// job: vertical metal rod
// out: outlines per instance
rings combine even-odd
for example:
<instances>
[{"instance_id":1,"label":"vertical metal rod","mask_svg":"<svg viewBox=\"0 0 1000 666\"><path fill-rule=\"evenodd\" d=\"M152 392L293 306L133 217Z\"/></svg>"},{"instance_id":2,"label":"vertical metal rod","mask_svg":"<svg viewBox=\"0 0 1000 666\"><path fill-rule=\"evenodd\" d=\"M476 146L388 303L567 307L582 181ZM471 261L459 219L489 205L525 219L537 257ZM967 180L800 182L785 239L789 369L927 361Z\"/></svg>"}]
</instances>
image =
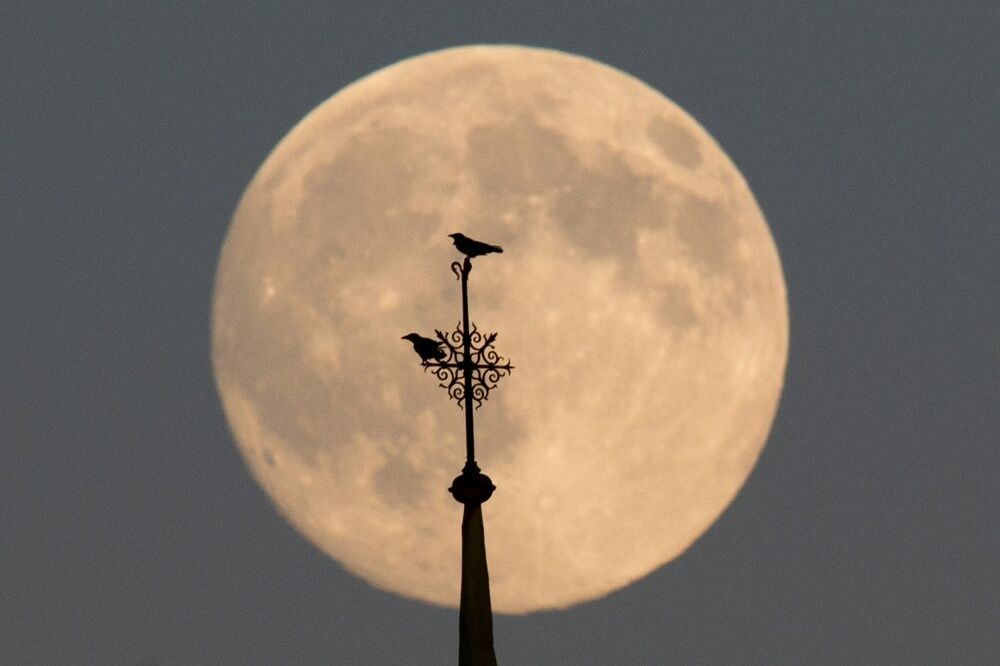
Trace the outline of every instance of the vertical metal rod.
<instances>
[{"instance_id":1,"label":"vertical metal rod","mask_svg":"<svg viewBox=\"0 0 1000 666\"><path fill-rule=\"evenodd\" d=\"M475 463L474 444L473 401L472 372L471 343L468 298L468 276L472 268L470 259L467 257L464 262L462 273L463 338L463 358L465 410L467 463Z\"/></svg>"}]
</instances>

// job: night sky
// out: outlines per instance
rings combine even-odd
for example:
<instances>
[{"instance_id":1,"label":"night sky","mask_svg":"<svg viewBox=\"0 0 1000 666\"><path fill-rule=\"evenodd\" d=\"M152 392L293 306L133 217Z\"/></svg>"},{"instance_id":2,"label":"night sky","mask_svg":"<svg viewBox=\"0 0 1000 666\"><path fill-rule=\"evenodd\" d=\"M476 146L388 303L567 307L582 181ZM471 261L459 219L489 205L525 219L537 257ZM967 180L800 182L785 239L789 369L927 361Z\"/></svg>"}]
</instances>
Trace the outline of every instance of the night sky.
<instances>
[{"instance_id":1,"label":"night sky","mask_svg":"<svg viewBox=\"0 0 1000 666\"><path fill-rule=\"evenodd\" d=\"M496 652L505 664L996 663L1000 658L1000 342L1000 6L994 3L907 3L849 8L843 3L731 4L636 10L610 3L546 9L498 2L487 8L425 2L254 8L245 3L217 3L201 10L172 8L174 3L5 3L0 10L0 304L0 662L14 664L439 664L457 660L457 613L377 591L319 552L280 518L246 469L226 425L210 368L210 302L217 258L237 199L271 149L298 120L341 87L387 64L430 50L471 43L514 43L559 49L594 58L638 77L681 105L712 133L747 178L769 223L783 262L789 297L791 343L785 390L768 445L747 484L718 522L679 559L621 592L567 611L495 619Z\"/></svg>"}]
</instances>

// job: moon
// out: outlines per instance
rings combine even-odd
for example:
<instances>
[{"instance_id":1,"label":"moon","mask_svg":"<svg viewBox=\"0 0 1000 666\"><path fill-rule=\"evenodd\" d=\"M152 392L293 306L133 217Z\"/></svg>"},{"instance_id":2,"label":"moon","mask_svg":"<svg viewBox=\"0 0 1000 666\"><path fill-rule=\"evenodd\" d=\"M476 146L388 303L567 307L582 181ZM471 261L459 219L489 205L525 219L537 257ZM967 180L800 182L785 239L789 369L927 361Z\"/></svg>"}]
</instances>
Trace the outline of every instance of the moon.
<instances>
[{"instance_id":1,"label":"moon","mask_svg":"<svg viewBox=\"0 0 1000 666\"><path fill-rule=\"evenodd\" d=\"M744 178L713 138L680 107L635 78L593 60L552 50L510 46L471 46L435 52L396 63L346 87L312 111L281 140L244 191L222 248L213 298L212 361L224 410L246 464L279 511L300 533L348 570L379 588L437 605L458 606L461 506L446 491L464 463L464 417L401 335L454 329L461 316L460 287L448 265L459 257L446 234L457 232L504 247L504 253L477 258L469 281L471 318L482 332L497 331L496 349L516 367L476 413L477 460L499 489L483 507L494 611L513 614L567 607L620 589L679 556L717 519L745 483L765 444L781 393L788 348L787 300L780 259L766 222Z\"/></svg>"}]
</instances>

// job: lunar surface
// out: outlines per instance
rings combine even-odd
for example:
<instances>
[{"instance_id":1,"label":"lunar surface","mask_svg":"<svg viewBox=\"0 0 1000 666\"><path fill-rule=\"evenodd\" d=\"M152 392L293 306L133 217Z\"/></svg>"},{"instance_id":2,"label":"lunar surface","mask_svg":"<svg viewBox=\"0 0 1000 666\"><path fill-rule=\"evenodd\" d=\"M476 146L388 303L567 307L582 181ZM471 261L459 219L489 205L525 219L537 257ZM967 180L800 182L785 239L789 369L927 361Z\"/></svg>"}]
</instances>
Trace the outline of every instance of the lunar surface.
<instances>
[{"instance_id":1,"label":"lunar surface","mask_svg":"<svg viewBox=\"0 0 1000 666\"><path fill-rule=\"evenodd\" d=\"M456 606L459 598L461 506L446 491L464 463L464 415L400 336L454 329L461 317L460 286L448 265L459 257L446 234L458 231L504 248L504 254L476 258L470 280L470 315L481 331L498 331L496 349L516 366L476 413L477 461L499 488L483 507L494 610L509 614L564 607L618 590L677 557L714 522L744 484L765 443L781 392L789 340L786 295L779 258L765 220L743 177L709 134L678 106L635 78L594 61L549 50L492 46L450 49L403 61L356 82L317 107L281 141L249 184L235 213L219 262L213 308L213 364L226 415L249 468L279 510L298 531L352 572L380 588L435 604Z\"/></svg>"}]
</instances>

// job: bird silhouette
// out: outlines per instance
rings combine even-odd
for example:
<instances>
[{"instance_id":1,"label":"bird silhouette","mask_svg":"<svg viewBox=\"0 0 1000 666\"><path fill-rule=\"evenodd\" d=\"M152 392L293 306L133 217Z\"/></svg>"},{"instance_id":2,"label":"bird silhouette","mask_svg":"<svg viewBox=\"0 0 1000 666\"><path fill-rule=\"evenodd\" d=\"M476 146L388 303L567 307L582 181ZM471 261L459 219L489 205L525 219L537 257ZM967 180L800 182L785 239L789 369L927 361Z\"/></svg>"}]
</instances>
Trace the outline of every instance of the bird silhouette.
<instances>
[{"instance_id":1,"label":"bird silhouette","mask_svg":"<svg viewBox=\"0 0 1000 666\"><path fill-rule=\"evenodd\" d=\"M401 338L411 342L416 353L420 356L421 360L425 363L431 360L443 360L446 355L445 351L440 347L441 343L439 341L421 336L416 333L410 333Z\"/></svg>"},{"instance_id":2,"label":"bird silhouette","mask_svg":"<svg viewBox=\"0 0 1000 666\"><path fill-rule=\"evenodd\" d=\"M491 245L469 238L460 233L453 233L448 235L453 239L455 247L461 252L470 258L483 255L490 253L502 253L503 249L499 246Z\"/></svg>"}]
</instances>

